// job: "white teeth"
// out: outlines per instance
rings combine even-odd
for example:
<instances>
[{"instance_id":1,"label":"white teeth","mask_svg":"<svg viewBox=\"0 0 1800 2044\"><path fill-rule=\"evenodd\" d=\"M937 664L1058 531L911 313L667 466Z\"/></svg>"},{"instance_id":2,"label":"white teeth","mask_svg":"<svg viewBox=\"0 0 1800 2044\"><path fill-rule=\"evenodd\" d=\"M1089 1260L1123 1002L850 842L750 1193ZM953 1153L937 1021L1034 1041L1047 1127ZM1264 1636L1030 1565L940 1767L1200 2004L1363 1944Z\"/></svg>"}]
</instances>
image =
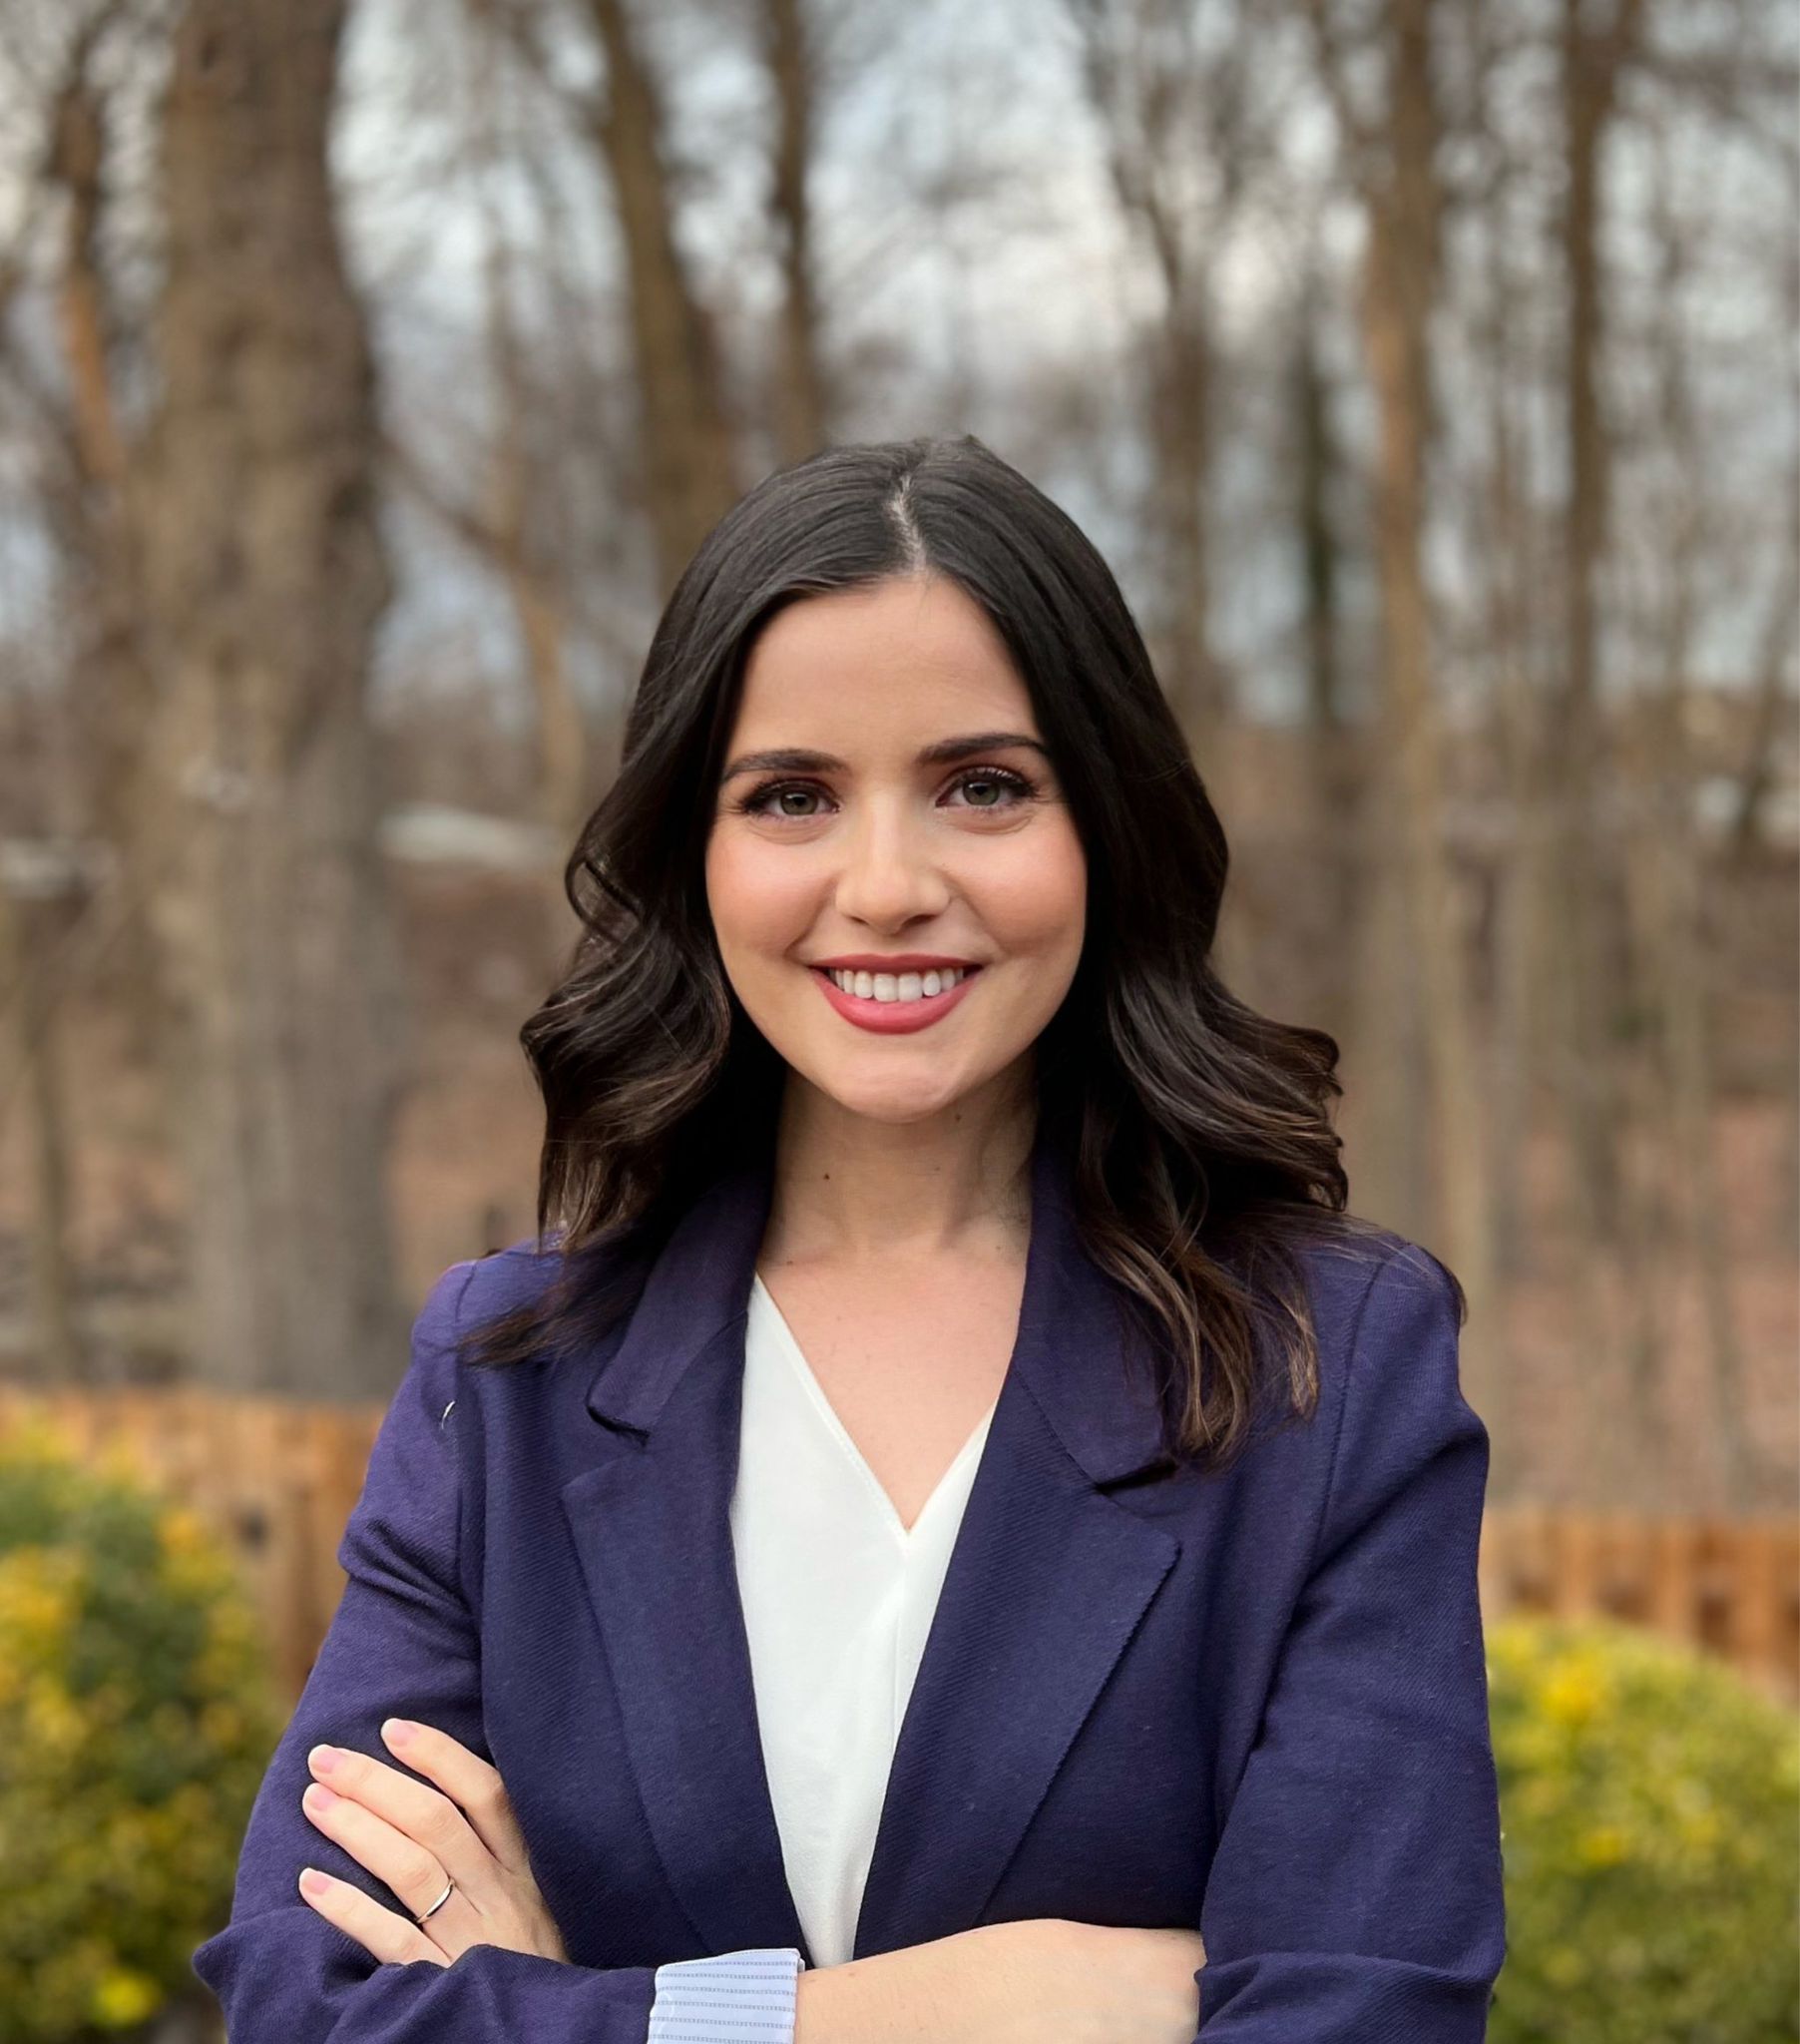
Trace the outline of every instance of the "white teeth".
<instances>
[{"instance_id":1,"label":"white teeth","mask_svg":"<svg viewBox=\"0 0 1800 2044\"><path fill-rule=\"evenodd\" d=\"M877 973L867 971L831 970L830 976L839 989L865 999L871 998L884 1002L912 1002L948 991L966 976L965 969L942 968L925 972Z\"/></svg>"}]
</instances>

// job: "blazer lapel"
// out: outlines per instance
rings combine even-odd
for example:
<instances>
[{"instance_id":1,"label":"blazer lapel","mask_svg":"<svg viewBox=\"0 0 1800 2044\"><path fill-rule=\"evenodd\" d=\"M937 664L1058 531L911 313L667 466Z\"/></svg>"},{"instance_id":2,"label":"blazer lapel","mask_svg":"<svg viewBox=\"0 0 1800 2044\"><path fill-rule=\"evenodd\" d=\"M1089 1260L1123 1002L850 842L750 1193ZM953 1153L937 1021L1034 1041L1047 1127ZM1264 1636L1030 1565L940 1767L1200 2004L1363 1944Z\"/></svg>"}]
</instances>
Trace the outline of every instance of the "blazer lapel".
<instances>
[{"instance_id":1,"label":"blazer lapel","mask_svg":"<svg viewBox=\"0 0 1800 2044\"><path fill-rule=\"evenodd\" d=\"M1034 1153L1032 1229L1019 1332L899 1734L857 1927L854 1956L863 1957L953 1934L977 1923L1099 1694L1181 1549L1176 1537L1126 1511L1100 1488L1167 1462L1160 1409L1148 1387L1126 1374L1115 1288L1083 1249L1075 1229L1067 1157L1042 1133Z\"/></svg>"},{"instance_id":2,"label":"blazer lapel","mask_svg":"<svg viewBox=\"0 0 1800 2044\"><path fill-rule=\"evenodd\" d=\"M1033 1156L1033 1219L1019 1331L893 1756L854 1945L858 1958L953 1933L977 1922L1077 1734L1180 1549L1175 1537L1127 1512L1101 1488L1165 1461L1160 1412L1149 1389L1125 1372L1114 1287L1081 1248L1070 1203L1068 1158L1041 1125ZM746 1306L773 1189L769 1167L757 1164L723 1174L681 1219L654 1264L621 1339L588 1388L599 1459L560 1492L615 1685L642 1801L666 1873L704 1950L793 1945L813 1964L788 1886L757 1729L753 1682L728 1520L738 1452Z\"/></svg>"},{"instance_id":3,"label":"blazer lapel","mask_svg":"<svg viewBox=\"0 0 1800 2044\"><path fill-rule=\"evenodd\" d=\"M764 1174L744 1171L721 1179L684 1215L652 1268L622 1340L589 1387L588 1408L612 1428L599 1449L604 1458L560 1491L602 1637L644 1809L667 1876L705 1953L752 1946L796 1946L812 1964L786 1878L759 1740L752 1677L728 1520L739 1436L745 1306L771 1190Z\"/></svg>"}]
</instances>

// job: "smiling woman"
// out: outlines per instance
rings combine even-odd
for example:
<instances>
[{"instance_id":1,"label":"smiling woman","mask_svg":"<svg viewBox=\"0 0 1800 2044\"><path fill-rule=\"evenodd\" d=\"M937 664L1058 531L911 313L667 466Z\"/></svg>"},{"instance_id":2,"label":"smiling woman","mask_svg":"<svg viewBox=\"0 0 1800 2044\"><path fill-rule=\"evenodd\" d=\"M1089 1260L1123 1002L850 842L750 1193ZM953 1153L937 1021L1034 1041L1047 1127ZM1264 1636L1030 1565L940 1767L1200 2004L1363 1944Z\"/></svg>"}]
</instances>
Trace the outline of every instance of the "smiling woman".
<instances>
[{"instance_id":1,"label":"smiling woman","mask_svg":"<svg viewBox=\"0 0 1800 2044\"><path fill-rule=\"evenodd\" d=\"M958 1099L977 1103L1026 1054L1065 1000L1085 944L1087 876L1081 841L1037 727L1030 693L987 614L953 579L898 577L788 605L758 635L748 656L705 858L706 899L724 970L750 1022L779 1055L817 1111L914 1123ZM860 934L928 930L933 947L843 948ZM931 967L967 974L947 989ZM830 965L854 977L846 988L827 977ZM781 746L797 732L808 736L806 751Z\"/></svg>"},{"instance_id":2,"label":"smiling woman","mask_svg":"<svg viewBox=\"0 0 1800 2044\"><path fill-rule=\"evenodd\" d=\"M1476 1571L1489 1439L1458 1383L1459 1285L1433 1257L1351 1215L1331 1119L1337 1047L1323 1032L1257 1015L1221 984L1210 959L1228 861L1220 824L1109 568L1063 511L978 441L840 446L766 478L707 536L670 598L633 704L620 773L581 835L566 876L583 931L562 982L521 1030L546 1106L537 1235L439 1280L340 1547L346 1593L251 1816L231 1923L195 1955L239 2044L491 2044L526 2036L604 2044L984 2044L1026 2036L1089 2043L1275 2044L1343 2036L1475 2044L1504 1951L1499 1825Z\"/></svg>"}]
</instances>

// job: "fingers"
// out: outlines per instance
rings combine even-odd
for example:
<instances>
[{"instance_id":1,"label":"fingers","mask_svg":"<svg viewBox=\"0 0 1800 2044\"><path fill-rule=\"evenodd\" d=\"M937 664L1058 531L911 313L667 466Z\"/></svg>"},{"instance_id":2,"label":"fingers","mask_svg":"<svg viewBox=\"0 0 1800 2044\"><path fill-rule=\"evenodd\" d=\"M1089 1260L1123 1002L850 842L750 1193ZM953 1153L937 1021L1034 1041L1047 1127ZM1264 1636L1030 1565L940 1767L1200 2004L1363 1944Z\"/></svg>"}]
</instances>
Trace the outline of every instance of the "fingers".
<instances>
[{"instance_id":1,"label":"fingers","mask_svg":"<svg viewBox=\"0 0 1800 2044\"><path fill-rule=\"evenodd\" d=\"M307 1819L384 1884L414 1919L438 1902L448 1876L456 1887L419 1934L450 1957L490 1934L489 1919L505 1905L505 1889L518 1868L530 1880L528 1854L497 1769L444 1733L391 1719L382 1726L383 1739L424 1781L353 1749L315 1746L307 1757L314 1780L301 1798Z\"/></svg>"},{"instance_id":2,"label":"fingers","mask_svg":"<svg viewBox=\"0 0 1800 2044\"><path fill-rule=\"evenodd\" d=\"M458 1806L494 1858L510 1872L529 1873L526 1844L497 1768L437 1728L390 1718L380 1728L387 1748L409 1768L427 1777Z\"/></svg>"},{"instance_id":3,"label":"fingers","mask_svg":"<svg viewBox=\"0 0 1800 2044\"><path fill-rule=\"evenodd\" d=\"M419 1726L412 1736L389 1740L409 1766L441 1783L437 1788L354 1749L317 1746L308 1753L308 1766L317 1784L367 1809L429 1853L466 1888L478 1893L492 1883L491 1859L510 1872L525 1862L523 1842L496 1770L446 1735Z\"/></svg>"},{"instance_id":4,"label":"fingers","mask_svg":"<svg viewBox=\"0 0 1800 2044\"><path fill-rule=\"evenodd\" d=\"M433 1852L353 1798L335 1794L316 1782L301 1795L302 1807L309 1821L357 1862L383 1881L413 1919L423 1915L444 1893L446 1879L453 1871ZM454 1892L430 1918L427 1934L453 1957L469 1940L480 1919L476 1905L480 1881L466 1887L459 1873ZM492 1874L492 1862L464 1826L464 1837Z\"/></svg>"},{"instance_id":5,"label":"fingers","mask_svg":"<svg viewBox=\"0 0 1800 2044\"><path fill-rule=\"evenodd\" d=\"M299 1891L308 1905L370 1952L378 1961L404 1964L423 1958L445 1966L451 1962L448 1954L438 1948L419 1927L381 1906L355 1886L312 1868L304 1868L299 1878Z\"/></svg>"}]
</instances>

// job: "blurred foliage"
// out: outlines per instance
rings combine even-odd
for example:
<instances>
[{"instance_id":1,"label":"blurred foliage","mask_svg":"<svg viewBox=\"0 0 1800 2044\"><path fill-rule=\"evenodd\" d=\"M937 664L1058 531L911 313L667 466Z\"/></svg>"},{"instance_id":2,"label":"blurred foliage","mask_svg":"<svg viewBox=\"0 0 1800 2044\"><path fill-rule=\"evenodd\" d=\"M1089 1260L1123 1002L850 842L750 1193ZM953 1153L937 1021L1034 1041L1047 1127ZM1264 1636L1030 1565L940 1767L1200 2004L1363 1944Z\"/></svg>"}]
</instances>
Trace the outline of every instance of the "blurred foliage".
<instances>
[{"instance_id":1,"label":"blurred foliage","mask_svg":"<svg viewBox=\"0 0 1800 2044\"><path fill-rule=\"evenodd\" d=\"M191 1953L228 1914L236 1857L251 1802L283 1722L269 1676L268 1646L225 1546L193 1511L156 1493L121 1449L81 1460L42 1421L0 1432L0 2044L60 2044L135 2030L175 1995L194 1995Z\"/></svg>"},{"instance_id":2,"label":"blurred foliage","mask_svg":"<svg viewBox=\"0 0 1800 2044\"><path fill-rule=\"evenodd\" d=\"M1800 1720L1733 1672L1651 1632L1613 1622L1513 1617L1486 1628L1492 1723L1503 1817L1509 1948L1487 2034L1497 2044L1793 2044L1800 2027Z\"/></svg>"}]
</instances>

